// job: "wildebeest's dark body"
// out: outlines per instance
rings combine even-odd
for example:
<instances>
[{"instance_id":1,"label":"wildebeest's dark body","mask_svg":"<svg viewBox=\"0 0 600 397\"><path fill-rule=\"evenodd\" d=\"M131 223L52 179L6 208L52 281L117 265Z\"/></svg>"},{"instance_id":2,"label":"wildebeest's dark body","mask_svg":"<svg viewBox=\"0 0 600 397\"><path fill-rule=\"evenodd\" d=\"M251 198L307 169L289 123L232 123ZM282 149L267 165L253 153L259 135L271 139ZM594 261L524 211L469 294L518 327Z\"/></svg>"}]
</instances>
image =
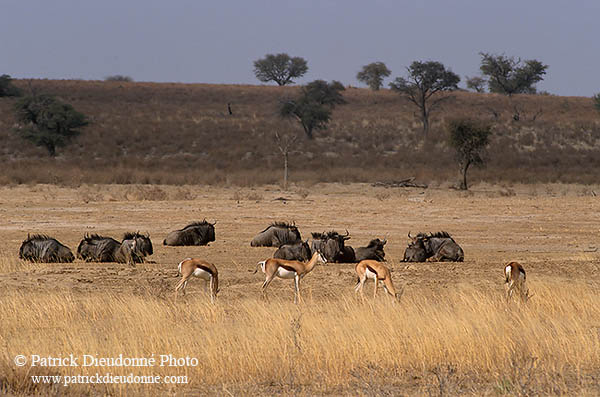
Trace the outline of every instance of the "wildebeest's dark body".
<instances>
[{"instance_id":1,"label":"wildebeest's dark body","mask_svg":"<svg viewBox=\"0 0 600 397\"><path fill-rule=\"evenodd\" d=\"M27 239L22 242L19 253L19 258L35 262L55 263L62 262L73 262L75 258L70 249L55 239L45 235L37 234L33 235L28 235Z\"/></svg>"},{"instance_id":2,"label":"wildebeest's dark body","mask_svg":"<svg viewBox=\"0 0 600 397\"><path fill-rule=\"evenodd\" d=\"M117 257L117 262L130 262L129 254L131 255L135 263L144 263L145 257L153 254L153 248L151 240L148 234L141 234L138 232L129 232L124 234L121 244L120 251L121 252ZM134 240L136 244L133 244Z\"/></svg>"},{"instance_id":3,"label":"wildebeest's dark body","mask_svg":"<svg viewBox=\"0 0 600 397\"><path fill-rule=\"evenodd\" d=\"M188 225L181 229L170 232L164 240L162 245L177 246L198 246L207 245L211 242L215 241L215 230L214 226L216 222L211 224L205 220L201 222L195 222Z\"/></svg>"},{"instance_id":4,"label":"wildebeest's dark body","mask_svg":"<svg viewBox=\"0 0 600 397\"><path fill-rule=\"evenodd\" d=\"M110 237L106 237L95 234L90 235L85 235L78 246L77 255L81 260L96 262L116 262L116 255L120 248L122 243Z\"/></svg>"},{"instance_id":5,"label":"wildebeest's dark body","mask_svg":"<svg viewBox=\"0 0 600 397\"><path fill-rule=\"evenodd\" d=\"M290 260L294 260L304 262L308 261L312 256L311 250L307 239L307 241L294 244L285 244L279 247L275 252L273 256L274 258Z\"/></svg>"},{"instance_id":6,"label":"wildebeest's dark body","mask_svg":"<svg viewBox=\"0 0 600 397\"><path fill-rule=\"evenodd\" d=\"M341 263L345 253L345 241L351 238L346 230L346 235L342 235L335 231L329 231L331 232L317 233L312 233L313 240L312 243L312 249L313 253L319 249L328 262ZM347 250L348 255L351 255L351 251Z\"/></svg>"},{"instance_id":7,"label":"wildebeest's dark body","mask_svg":"<svg viewBox=\"0 0 600 397\"><path fill-rule=\"evenodd\" d=\"M414 262L419 261L455 261L460 262L464 261L464 253L462 249L447 232L441 232L426 234L420 233L413 237L409 236L412 240L405 252L404 261Z\"/></svg>"},{"instance_id":8,"label":"wildebeest's dark body","mask_svg":"<svg viewBox=\"0 0 600 397\"><path fill-rule=\"evenodd\" d=\"M385 256L384 247L387 242L387 239L381 240L377 238L370 241L366 247L360 247L355 250L356 255L356 262L369 259L381 262L385 262Z\"/></svg>"},{"instance_id":9,"label":"wildebeest's dark body","mask_svg":"<svg viewBox=\"0 0 600 397\"><path fill-rule=\"evenodd\" d=\"M294 244L302 242L300 233L297 227L293 224L282 222L274 222L265 229L255 236L251 242L251 247L268 246L266 247L272 246L279 247L286 244Z\"/></svg>"}]
</instances>

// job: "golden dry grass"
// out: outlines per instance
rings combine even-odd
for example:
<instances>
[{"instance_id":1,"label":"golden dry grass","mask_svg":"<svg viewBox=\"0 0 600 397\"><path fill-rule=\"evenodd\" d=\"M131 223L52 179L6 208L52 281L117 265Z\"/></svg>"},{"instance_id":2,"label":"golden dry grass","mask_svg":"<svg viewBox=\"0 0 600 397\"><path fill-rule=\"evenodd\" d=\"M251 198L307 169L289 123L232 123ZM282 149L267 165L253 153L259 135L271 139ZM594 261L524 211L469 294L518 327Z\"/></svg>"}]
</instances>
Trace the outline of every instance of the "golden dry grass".
<instances>
[{"instance_id":1,"label":"golden dry grass","mask_svg":"<svg viewBox=\"0 0 600 397\"><path fill-rule=\"evenodd\" d=\"M465 393L460 384L478 382L477 393L503 387L508 394L531 393L578 393L590 386L588 378L600 369L600 296L586 285L574 283L567 289L556 283L536 283L531 286L536 295L527 306L514 303L508 307L497 294L466 287L435 294L415 291L405 296L401 304L383 299L361 303L348 293L336 299L320 300L309 299L299 307L278 299L266 302L250 298L210 305L205 296L198 296L180 304L151 295L119 295L107 294L78 297L68 293L26 294L16 292L4 297L0 305L3 334L0 343L7 348L0 362L5 390L29 391L31 369L15 368L11 359L18 354L64 356L66 351L80 357L92 352L100 357L147 357L149 352L170 353L176 357L197 356L200 365L193 367L162 367L132 369L139 375L188 375L190 384L178 387L178 391L219 390L225 385L276 385L283 390L303 389L312 393L339 390L350 393L364 391L364 381L374 388L400 391L408 388L418 395L436 383L429 372L449 366L460 375L446 386ZM99 389L109 394L158 393L157 386L108 385ZM69 375L95 373L98 367L43 369L43 373ZM408 387L402 374L407 373L424 378ZM85 385L58 389L82 394L89 388ZM105 368L115 375L132 373L131 368ZM531 384L519 385L530 372Z\"/></svg>"}]
</instances>

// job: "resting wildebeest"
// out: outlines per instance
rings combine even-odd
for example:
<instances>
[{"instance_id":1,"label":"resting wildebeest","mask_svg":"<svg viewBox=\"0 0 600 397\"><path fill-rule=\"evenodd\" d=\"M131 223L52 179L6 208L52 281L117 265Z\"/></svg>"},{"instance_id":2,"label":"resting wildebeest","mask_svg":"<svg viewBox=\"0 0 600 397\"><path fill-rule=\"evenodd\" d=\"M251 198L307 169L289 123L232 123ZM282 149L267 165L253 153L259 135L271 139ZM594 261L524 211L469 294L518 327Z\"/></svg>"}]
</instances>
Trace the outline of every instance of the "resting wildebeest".
<instances>
[{"instance_id":1,"label":"resting wildebeest","mask_svg":"<svg viewBox=\"0 0 600 397\"><path fill-rule=\"evenodd\" d=\"M293 244L301 242L301 236L299 231L295 224L291 224L283 222L274 222L252 239L251 244L252 247L265 246L274 246L279 247L285 244Z\"/></svg>"},{"instance_id":2,"label":"resting wildebeest","mask_svg":"<svg viewBox=\"0 0 600 397\"><path fill-rule=\"evenodd\" d=\"M385 257L384 246L387 242L387 239L381 240L377 238L370 241L366 247L360 247L355 250L355 261L360 262L363 260L374 260L380 262L385 262Z\"/></svg>"},{"instance_id":3,"label":"resting wildebeest","mask_svg":"<svg viewBox=\"0 0 600 397\"><path fill-rule=\"evenodd\" d=\"M425 262L427 258L427 253L422 240L418 240L410 243L406 249L404 255L403 262Z\"/></svg>"},{"instance_id":4,"label":"resting wildebeest","mask_svg":"<svg viewBox=\"0 0 600 397\"><path fill-rule=\"evenodd\" d=\"M464 253L462 249L447 232L441 232L425 234L420 233L413 237L409 233L408 237L412 240L405 252L404 261L412 262L432 261L436 262L441 261L455 261L460 262L464 261Z\"/></svg>"},{"instance_id":5,"label":"resting wildebeest","mask_svg":"<svg viewBox=\"0 0 600 397\"><path fill-rule=\"evenodd\" d=\"M101 262L116 262L116 255L120 248L122 243L110 237L106 237L95 234L89 235L85 234L79 245L77 251L77 256L81 259L86 261Z\"/></svg>"},{"instance_id":6,"label":"resting wildebeest","mask_svg":"<svg viewBox=\"0 0 600 397\"><path fill-rule=\"evenodd\" d=\"M116 261L122 263L126 262L130 263L131 257L134 263L143 263L145 258L145 257L153 254L153 247L148 234L143 235L138 232L129 232L124 234L119 251L116 257Z\"/></svg>"},{"instance_id":7,"label":"resting wildebeest","mask_svg":"<svg viewBox=\"0 0 600 397\"><path fill-rule=\"evenodd\" d=\"M345 256L351 255L352 251L345 248L345 241L351 238L347 230L346 231L346 235L341 235L335 231L320 233L311 233L313 238L312 245L312 253L320 251L329 263L330 262L344 263L348 258Z\"/></svg>"},{"instance_id":8,"label":"resting wildebeest","mask_svg":"<svg viewBox=\"0 0 600 397\"><path fill-rule=\"evenodd\" d=\"M55 239L45 235L36 234L32 235L28 234L27 239L22 242L19 253L19 258L22 259L34 262L44 262L48 263L65 262L73 262L75 258L73 254L69 248L59 242Z\"/></svg>"},{"instance_id":9,"label":"resting wildebeest","mask_svg":"<svg viewBox=\"0 0 600 397\"><path fill-rule=\"evenodd\" d=\"M164 240L162 245L177 246L196 246L207 245L211 242L215 241L215 230L214 226L216 222L211 224L205 220L201 222L195 222L188 225L181 229L170 232Z\"/></svg>"},{"instance_id":10,"label":"resting wildebeest","mask_svg":"<svg viewBox=\"0 0 600 397\"><path fill-rule=\"evenodd\" d=\"M308 261L312 256L311 250L307 239L305 242L301 242L294 244L285 244L279 247L274 253L273 258L283 259L290 260L294 260L304 262Z\"/></svg>"}]
</instances>

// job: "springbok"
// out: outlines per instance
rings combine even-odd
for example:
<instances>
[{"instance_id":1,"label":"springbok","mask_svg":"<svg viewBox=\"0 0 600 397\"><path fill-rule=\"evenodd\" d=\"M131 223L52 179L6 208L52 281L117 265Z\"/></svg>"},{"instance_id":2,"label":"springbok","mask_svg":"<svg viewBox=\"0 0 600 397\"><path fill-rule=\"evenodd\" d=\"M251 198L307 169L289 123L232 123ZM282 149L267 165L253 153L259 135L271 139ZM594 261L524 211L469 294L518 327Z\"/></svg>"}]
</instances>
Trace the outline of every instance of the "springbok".
<instances>
[{"instance_id":1,"label":"springbok","mask_svg":"<svg viewBox=\"0 0 600 397\"><path fill-rule=\"evenodd\" d=\"M297 261L280 259L276 258L271 258L264 261L258 262L254 275L258 270L258 266L260 266L263 273L265 274L266 278L262 286L263 297L266 296L266 289L275 277L278 277L284 279L294 279L295 287L294 303L298 303L301 299L299 288L300 280L310 272L311 272L317 263L325 264L327 261L320 251L316 251L312 256L310 260L306 263Z\"/></svg>"},{"instance_id":2,"label":"springbok","mask_svg":"<svg viewBox=\"0 0 600 397\"><path fill-rule=\"evenodd\" d=\"M525 302L530 298L529 291L526 285L526 273L522 265L517 262L508 262L504 269L506 293L507 302L509 301L513 294L515 290L517 290L522 301Z\"/></svg>"},{"instance_id":3,"label":"springbok","mask_svg":"<svg viewBox=\"0 0 600 397\"><path fill-rule=\"evenodd\" d=\"M175 300L177 299L178 291L182 289L182 294L185 295L185 289L189 280L192 276L200 278L209 282L208 287L209 285L211 302L213 303L219 291L218 280L218 269L212 264L203 260L195 258L188 258L180 262L178 266L179 272L182 277L175 289Z\"/></svg>"},{"instance_id":4,"label":"springbok","mask_svg":"<svg viewBox=\"0 0 600 397\"><path fill-rule=\"evenodd\" d=\"M379 282L383 280L385 292L394 297L399 302L403 292L403 288L400 289L400 292L397 292L393 284L391 277L391 273L388 267L384 264L375 260L363 260L356 265L355 269L358 279L355 288L355 293L360 292L364 300L364 294L363 290L365 281L368 279L372 279L375 281L374 286L374 299L376 296Z\"/></svg>"}]
</instances>

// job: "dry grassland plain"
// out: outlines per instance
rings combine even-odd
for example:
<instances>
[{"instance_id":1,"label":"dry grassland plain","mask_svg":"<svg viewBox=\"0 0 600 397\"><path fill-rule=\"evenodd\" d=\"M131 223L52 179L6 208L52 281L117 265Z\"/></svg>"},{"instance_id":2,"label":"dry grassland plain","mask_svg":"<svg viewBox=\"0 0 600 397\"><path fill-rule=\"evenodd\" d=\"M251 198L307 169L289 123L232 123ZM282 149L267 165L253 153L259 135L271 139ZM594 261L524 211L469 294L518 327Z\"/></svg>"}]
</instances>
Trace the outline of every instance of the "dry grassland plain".
<instances>
[{"instance_id":1,"label":"dry grassland plain","mask_svg":"<svg viewBox=\"0 0 600 397\"><path fill-rule=\"evenodd\" d=\"M356 184L316 184L283 192L276 186L246 188L140 185L82 185L74 188L49 185L21 185L0 189L0 393L12 395L318 395L600 395L600 252L600 216L596 185L547 184L499 186L478 183L469 193L445 189L389 189ZM294 306L292 280L275 280L269 287L269 300L261 300L262 273L252 274L257 262L271 256L275 248L250 248L250 239L274 220L295 221L305 239L314 231L349 229L353 247L364 245L373 237L387 237L386 255L395 285L405 287L401 303L395 303L382 293L372 299L372 284L367 284L364 304L354 296L355 274L352 264L330 264L316 267L301 283L304 303ZM134 268L113 263L30 264L18 260L18 248L28 232L48 233L75 250L84 233L99 233L119 238L125 231L150 232L155 254ZM139 367L17 367L15 356L43 356L144 357L166 355L197 358L198 365ZM408 232L448 230L465 251L465 263L401 263ZM201 280L191 280L186 297L173 302L173 291L177 281L177 263L187 257L200 257L219 267L221 288L216 305L211 305ZM32 375L91 375L101 373L187 377L188 384L72 384L33 384ZM161 242L167 233L193 220L217 220L215 242L205 247L164 247ZM533 298L526 304L506 304L503 298L503 264L512 259L525 265Z\"/></svg>"}]
</instances>

